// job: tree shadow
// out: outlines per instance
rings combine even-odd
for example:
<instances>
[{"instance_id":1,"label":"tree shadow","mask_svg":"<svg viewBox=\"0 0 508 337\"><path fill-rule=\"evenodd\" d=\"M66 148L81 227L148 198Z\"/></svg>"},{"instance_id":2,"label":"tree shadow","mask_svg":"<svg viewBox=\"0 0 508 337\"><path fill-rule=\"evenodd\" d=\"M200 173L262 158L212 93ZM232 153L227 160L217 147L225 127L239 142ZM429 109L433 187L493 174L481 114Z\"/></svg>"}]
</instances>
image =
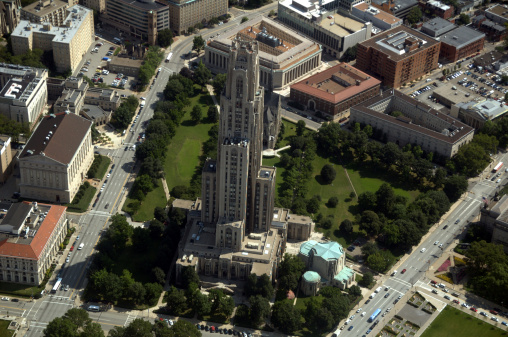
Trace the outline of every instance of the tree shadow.
<instances>
[{"instance_id":1,"label":"tree shadow","mask_svg":"<svg viewBox=\"0 0 508 337\"><path fill-rule=\"evenodd\" d=\"M208 106L213 104L213 102L212 98L208 95L201 95L198 101L200 104Z\"/></svg>"},{"instance_id":2,"label":"tree shadow","mask_svg":"<svg viewBox=\"0 0 508 337\"><path fill-rule=\"evenodd\" d=\"M181 125L184 126L190 127L198 125L193 121L191 120L185 120L181 122Z\"/></svg>"}]
</instances>

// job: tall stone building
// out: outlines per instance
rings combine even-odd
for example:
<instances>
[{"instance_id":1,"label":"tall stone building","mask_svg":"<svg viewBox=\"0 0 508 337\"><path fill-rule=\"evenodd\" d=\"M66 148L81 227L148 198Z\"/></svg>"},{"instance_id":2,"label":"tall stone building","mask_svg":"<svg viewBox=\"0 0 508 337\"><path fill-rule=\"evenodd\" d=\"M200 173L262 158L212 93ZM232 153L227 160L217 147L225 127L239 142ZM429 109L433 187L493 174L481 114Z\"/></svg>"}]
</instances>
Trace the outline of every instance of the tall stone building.
<instances>
[{"instance_id":1,"label":"tall stone building","mask_svg":"<svg viewBox=\"0 0 508 337\"><path fill-rule=\"evenodd\" d=\"M263 135L264 123L264 88L259 85L259 46L257 41L241 41L235 38L230 50L226 86L221 96L217 160L207 159L202 174L202 197L195 209L201 209L201 216L192 223L177 265L177 276L183 266L193 266L201 274L230 279L245 279L250 273L263 274L274 276L282 252L284 239L280 232L271 226L274 210L274 192L276 171L274 167L262 166Z\"/></svg>"}]
</instances>

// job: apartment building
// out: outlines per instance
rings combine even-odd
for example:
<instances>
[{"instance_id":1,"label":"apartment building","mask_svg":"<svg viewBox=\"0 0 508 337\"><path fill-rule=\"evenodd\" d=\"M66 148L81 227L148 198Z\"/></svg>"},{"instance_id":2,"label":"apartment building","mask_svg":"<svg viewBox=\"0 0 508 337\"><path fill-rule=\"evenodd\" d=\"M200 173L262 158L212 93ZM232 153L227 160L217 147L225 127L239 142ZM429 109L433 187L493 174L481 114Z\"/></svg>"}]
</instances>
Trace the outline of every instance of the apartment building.
<instances>
[{"instance_id":1,"label":"apartment building","mask_svg":"<svg viewBox=\"0 0 508 337\"><path fill-rule=\"evenodd\" d=\"M432 1L428 1L425 3L421 3L424 11L429 11L432 15L443 18L444 19L448 19L454 16L455 8L452 6L447 5L439 1L435 0L430 0Z\"/></svg>"},{"instance_id":2,"label":"apartment building","mask_svg":"<svg viewBox=\"0 0 508 337\"><path fill-rule=\"evenodd\" d=\"M56 27L49 23L32 23L26 20L21 21L11 35L13 50L14 55L22 54L34 48L38 48L45 51L52 50L57 71L62 73L70 70L73 72L77 67L91 44L94 40L94 32L93 11L80 5L76 5L66 9L67 15L63 23L60 27Z\"/></svg>"},{"instance_id":3,"label":"apartment building","mask_svg":"<svg viewBox=\"0 0 508 337\"><path fill-rule=\"evenodd\" d=\"M54 105L54 112L57 113L66 112L70 112L79 115L85 103L85 95L89 87L88 82L84 81L82 77L79 78L75 77L70 77L65 80L64 84L64 88L61 95L57 100Z\"/></svg>"},{"instance_id":4,"label":"apartment building","mask_svg":"<svg viewBox=\"0 0 508 337\"><path fill-rule=\"evenodd\" d=\"M127 35L135 37L147 42L152 45L156 45L158 31L170 28L170 10L167 4L159 1L149 0L108 0L106 3L106 9L101 18L103 22L114 27L123 32Z\"/></svg>"},{"instance_id":5,"label":"apartment building","mask_svg":"<svg viewBox=\"0 0 508 337\"><path fill-rule=\"evenodd\" d=\"M21 9L21 20L26 20L35 23L41 24L45 23L49 23L54 26L62 26L67 16L67 9L69 6L66 1L56 0L45 0L43 1L37 1L31 4L26 6Z\"/></svg>"},{"instance_id":6,"label":"apartment building","mask_svg":"<svg viewBox=\"0 0 508 337\"><path fill-rule=\"evenodd\" d=\"M0 135L0 185L4 184L10 175L12 171L12 163L11 138L5 135Z\"/></svg>"},{"instance_id":7,"label":"apartment building","mask_svg":"<svg viewBox=\"0 0 508 337\"><path fill-rule=\"evenodd\" d=\"M485 38L485 34L465 26L461 26L445 34L440 37L441 44L440 51L440 57L445 59L450 62L455 62L459 60L478 53L482 51L484 47Z\"/></svg>"},{"instance_id":8,"label":"apartment building","mask_svg":"<svg viewBox=\"0 0 508 337\"><path fill-rule=\"evenodd\" d=\"M374 75L381 79L384 85L394 88L398 88L402 85L423 76L432 70L438 68L438 63L440 46L440 42L433 39L420 32L404 26L400 26L384 32L364 42L358 44L356 67L361 70Z\"/></svg>"},{"instance_id":9,"label":"apartment building","mask_svg":"<svg viewBox=\"0 0 508 337\"><path fill-rule=\"evenodd\" d=\"M87 172L93 161L93 149L91 135L91 122L77 115L70 113L48 114L41 121L18 157L20 173L20 182L19 187L21 196L26 198L64 203L68 203L72 201L81 184L86 177Z\"/></svg>"},{"instance_id":10,"label":"apartment building","mask_svg":"<svg viewBox=\"0 0 508 337\"><path fill-rule=\"evenodd\" d=\"M37 286L41 284L44 279L46 273L50 268L59 251L59 245L64 241L68 228L68 221L66 217L66 207L25 201L20 203L12 204L5 215L0 221L0 281L21 284L33 285Z\"/></svg>"},{"instance_id":11,"label":"apartment building","mask_svg":"<svg viewBox=\"0 0 508 337\"><path fill-rule=\"evenodd\" d=\"M268 91L281 88L296 81L321 66L321 46L282 25L274 21L259 16L229 30L221 36L209 40L205 46L204 64L214 73L225 73L229 66L230 51L233 45L232 41L237 38L247 41L257 42L258 48L260 77L259 82Z\"/></svg>"},{"instance_id":12,"label":"apartment building","mask_svg":"<svg viewBox=\"0 0 508 337\"><path fill-rule=\"evenodd\" d=\"M362 2L353 6L351 14L355 17L366 22L372 22L373 26L373 30L377 30L375 31L378 32L391 29L396 27L402 25L402 19L399 18L362 1Z\"/></svg>"},{"instance_id":13,"label":"apartment building","mask_svg":"<svg viewBox=\"0 0 508 337\"><path fill-rule=\"evenodd\" d=\"M94 10L98 12L96 13L103 14L106 10L106 0L82 0L81 3L82 5L86 7Z\"/></svg>"},{"instance_id":14,"label":"apartment building","mask_svg":"<svg viewBox=\"0 0 508 337\"><path fill-rule=\"evenodd\" d=\"M456 154L461 147L472 140L474 133L473 128L448 115L442 113L394 89L385 91L380 95L363 102L351 108L350 123L362 123L366 125L371 125L374 130L378 130L384 134L388 142L392 142L402 147L408 144L420 146L423 151L431 152L444 158L450 158ZM403 114L397 117L391 115L396 110Z\"/></svg>"},{"instance_id":15,"label":"apartment building","mask_svg":"<svg viewBox=\"0 0 508 337\"><path fill-rule=\"evenodd\" d=\"M28 123L31 129L34 127L37 120L44 111L47 101L47 91L46 82L48 75L47 69L40 69L27 67L23 67L4 64L0 68L0 103L0 113L12 120L22 123Z\"/></svg>"},{"instance_id":16,"label":"apartment building","mask_svg":"<svg viewBox=\"0 0 508 337\"><path fill-rule=\"evenodd\" d=\"M365 100L378 95L380 90L381 81L360 71L346 63L342 63L338 65L306 78L292 85L290 91L290 99L301 104L311 111L319 111L331 120L343 120L349 116L349 109L353 106Z\"/></svg>"},{"instance_id":17,"label":"apartment building","mask_svg":"<svg viewBox=\"0 0 508 337\"><path fill-rule=\"evenodd\" d=\"M292 0L279 1L278 10L278 20L284 24L316 41L322 45L324 51L335 57L340 58L347 49L370 38L372 31L372 22L361 22L345 15L340 14L328 9L329 2L320 5L320 1Z\"/></svg>"},{"instance_id":18,"label":"apartment building","mask_svg":"<svg viewBox=\"0 0 508 337\"><path fill-rule=\"evenodd\" d=\"M2 0L0 3L0 32L2 35L7 34L12 32L19 22L20 18L20 14L21 2L20 0Z\"/></svg>"},{"instance_id":19,"label":"apartment building","mask_svg":"<svg viewBox=\"0 0 508 337\"><path fill-rule=\"evenodd\" d=\"M502 4L495 4L490 7L484 11L484 14L486 18L492 21L501 25L503 25L508 22L508 5Z\"/></svg>"},{"instance_id":20,"label":"apartment building","mask_svg":"<svg viewBox=\"0 0 508 337\"><path fill-rule=\"evenodd\" d=\"M170 23L172 31L178 35L186 33L189 27L194 27L196 24L208 22L210 19L219 17L228 13L228 0L160 0L169 6L170 18Z\"/></svg>"},{"instance_id":21,"label":"apartment building","mask_svg":"<svg viewBox=\"0 0 508 337\"><path fill-rule=\"evenodd\" d=\"M477 28L482 32L485 33L488 38L492 41L503 41L508 34L506 27L501 23L497 23L491 20L487 19L485 15L478 15L472 19L472 25Z\"/></svg>"}]
</instances>

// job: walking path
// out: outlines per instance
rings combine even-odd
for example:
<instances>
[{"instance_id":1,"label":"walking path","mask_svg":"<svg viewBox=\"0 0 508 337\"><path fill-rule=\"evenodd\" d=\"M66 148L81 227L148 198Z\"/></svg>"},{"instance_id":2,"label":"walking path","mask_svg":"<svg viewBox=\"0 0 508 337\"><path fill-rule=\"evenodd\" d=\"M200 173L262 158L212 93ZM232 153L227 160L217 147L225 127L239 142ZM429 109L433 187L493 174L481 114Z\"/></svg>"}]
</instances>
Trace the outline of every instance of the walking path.
<instances>
[{"instance_id":1,"label":"walking path","mask_svg":"<svg viewBox=\"0 0 508 337\"><path fill-rule=\"evenodd\" d=\"M275 149L267 149L262 152L263 157L280 157L279 152L291 148L290 144L286 146L279 149L273 150Z\"/></svg>"}]
</instances>

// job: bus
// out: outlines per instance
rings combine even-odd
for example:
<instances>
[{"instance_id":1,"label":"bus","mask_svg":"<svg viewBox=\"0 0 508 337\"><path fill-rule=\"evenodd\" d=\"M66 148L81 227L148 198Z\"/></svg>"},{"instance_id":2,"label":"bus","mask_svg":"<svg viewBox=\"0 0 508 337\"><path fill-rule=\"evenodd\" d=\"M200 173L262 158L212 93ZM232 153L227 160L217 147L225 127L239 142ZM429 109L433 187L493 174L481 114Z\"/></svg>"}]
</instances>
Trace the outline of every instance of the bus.
<instances>
[{"instance_id":1,"label":"bus","mask_svg":"<svg viewBox=\"0 0 508 337\"><path fill-rule=\"evenodd\" d=\"M173 54L171 51L166 58L165 61L167 64L169 62Z\"/></svg>"},{"instance_id":2,"label":"bus","mask_svg":"<svg viewBox=\"0 0 508 337\"><path fill-rule=\"evenodd\" d=\"M51 291L52 294L53 292L53 294L57 292L61 284L62 280L62 278L57 278L57 280L54 285Z\"/></svg>"},{"instance_id":3,"label":"bus","mask_svg":"<svg viewBox=\"0 0 508 337\"><path fill-rule=\"evenodd\" d=\"M503 162L499 162L494 168L493 171L494 173L499 171L503 165Z\"/></svg>"},{"instance_id":4,"label":"bus","mask_svg":"<svg viewBox=\"0 0 508 337\"><path fill-rule=\"evenodd\" d=\"M381 309L380 308L378 309L369 317L368 322L370 322L374 321L381 312Z\"/></svg>"}]
</instances>

